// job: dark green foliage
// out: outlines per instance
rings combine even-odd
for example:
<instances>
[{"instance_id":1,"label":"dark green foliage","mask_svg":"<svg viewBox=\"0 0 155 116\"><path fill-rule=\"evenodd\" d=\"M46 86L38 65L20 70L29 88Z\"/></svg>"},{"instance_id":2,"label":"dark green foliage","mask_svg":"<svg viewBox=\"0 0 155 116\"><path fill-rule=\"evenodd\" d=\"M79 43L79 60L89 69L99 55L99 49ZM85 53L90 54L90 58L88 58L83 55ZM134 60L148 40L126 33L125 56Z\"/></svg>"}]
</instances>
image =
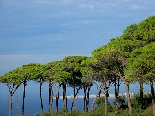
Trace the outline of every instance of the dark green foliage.
<instances>
[{"instance_id":1,"label":"dark green foliage","mask_svg":"<svg viewBox=\"0 0 155 116\"><path fill-rule=\"evenodd\" d=\"M105 100L105 98L103 97L101 97L96 101L97 107L94 109L100 112L101 113L102 112L104 114ZM113 110L113 109L112 105L108 102L108 112L112 112Z\"/></svg>"},{"instance_id":2,"label":"dark green foliage","mask_svg":"<svg viewBox=\"0 0 155 116\"><path fill-rule=\"evenodd\" d=\"M60 109L59 114L58 112L59 116L65 116L68 112L69 111L65 108L61 108L63 109Z\"/></svg>"},{"instance_id":3,"label":"dark green foliage","mask_svg":"<svg viewBox=\"0 0 155 116\"><path fill-rule=\"evenodd\" d=\"M51 110L48 112L42 111L41 114L38 113L33 116L57 116L57 113L52 110Z\"/></svg>"},{"instance_id":4,"label":"dark green foliage","mask_svg":"<svg viewBox=\"0 0 155 116\"><path fill-rule=\"evenodd\" d=\"M148 18L144 20L140 23L139 24L136 31L135 31L134 35L134 39L137 40L147 41L148 43L153 42L155 41L155 16L152 16L148 17Z\"/></svg>"},{"instance_id":5,"label":"dark green foliage","mask_svg":"<svg viewBox=\"0 0 155 116\"><path fill-rule=\"evenodd\" d=\"M72 74L71 76L71 73L70 73L65 70L64 63L61 61L54 61L45 65L47 69L48 70L44 72L43 75L44 79L53 81L58 82L64 82L68 79L71 78Z\"/></svg>"},{"instance_id":6,"label":"dark green foliage","mask_svg":"<svg viewBox=\"0 0 155 116\"><path fill-rule=\"evenodd\" d=\"M139 112L143 110L144 109L145 109L151 105L152 101L152 97L150 93L145 94L143 95L143 99L141 99L139 93L135 93L133 97L131 98L131 102L133 107L135 111L135 112Z\"/></svg>"},{"instance_id":7,"label":"dark green foliage","mask_svg":"<svg viewBox=\"0 0 155 116\"><path fill-rule=\"evenodd\" d=\"M122 109L126 109L127 107L126 101L126 97L124 96L119 96L118 98L119 108ZM116 101L115 99L112 103L115 105L116 105Z\"/></svg>"},{"instance_id":8,"label":"dark green foliage","mask_svg":"<svg viewBox=\"0 0 155 116\"><path fill-rule=\"evenodd\" d=\"M136 24L132 24L126 28L127 29L123 31L123 33L122 37L126 40L134 40L134 34L137 29L138 25Z\"/></svg>"},{"instance_id":9,"label":"dark green foliage","mask_svg":"<svg viewBox=\"0 0 155 116\"><path fill-rule=\"evenodd\" d=\"M155 72L155 44L153 41L152 43L148 44L144 47L142 47L138 49L133 51L130 56L132 57L127 60L127 70L125 72L131 81L133 79L143 82L147 82L148 80L149 79L154 80ZM136 78L133 78L134 77Z\"/></svg>"}]
</instances>

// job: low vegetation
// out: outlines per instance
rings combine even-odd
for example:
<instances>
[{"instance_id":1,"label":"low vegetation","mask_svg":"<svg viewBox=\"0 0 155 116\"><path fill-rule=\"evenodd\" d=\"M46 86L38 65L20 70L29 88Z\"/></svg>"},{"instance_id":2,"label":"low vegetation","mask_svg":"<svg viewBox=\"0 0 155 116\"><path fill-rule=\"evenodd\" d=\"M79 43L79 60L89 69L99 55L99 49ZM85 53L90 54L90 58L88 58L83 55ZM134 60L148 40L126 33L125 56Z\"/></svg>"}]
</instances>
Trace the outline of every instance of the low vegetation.
<instances>
[{"instance_id":1,"label":"low vegetation","mask_svg":"<svg viewBox=\"0 0 155 116\"><path fill-rule=\"evenodd\" d=\"M152 107L152 103L151 105L152 98L150 93L144 94L144 96L143 100L144 101L140 100L140 96L139 93L135 93L133 97L132 96L131 101L133 108L133 114L129 114L127 104L125 96L120 96L119 99L119 112L116 111L115 100L111 103L113 104L108 103L108 112L107 116L153 116ZM53 111L45 112L43 110L41 114L35 114L35 116L104 116L104 109L105 105L104 104L105 100L104 97L100 97L96 102L97 106L96 108L87 112L83 111L84 112L81 112L77 109L72 111L68 111L66 108L60 109L61 110L57 113ZM142 102L145 102L144 103L143 108L140 106L142 106Z\"/></svg>"}]
</instances>

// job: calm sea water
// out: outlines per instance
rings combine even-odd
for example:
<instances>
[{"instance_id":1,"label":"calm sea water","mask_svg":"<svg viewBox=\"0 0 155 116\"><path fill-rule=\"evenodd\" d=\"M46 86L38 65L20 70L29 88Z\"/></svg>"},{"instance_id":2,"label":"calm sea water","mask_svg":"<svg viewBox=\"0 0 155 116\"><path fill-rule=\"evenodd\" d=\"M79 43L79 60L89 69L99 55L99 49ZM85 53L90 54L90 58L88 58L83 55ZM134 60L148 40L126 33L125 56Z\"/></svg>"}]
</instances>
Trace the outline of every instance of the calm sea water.
<instances>
[{"instance_id":1,"label":"calm sea water","mask_svg":"<svg viewBox=\"0 0 155 116\"><path fill-rule=\"evenodd\" d=\"M25 115L32 116L37 113L41 113L41 107L39 87L40 84L35 82L31 82L33 81L27 83L26 90L25 103L25 107L24 109ZM0 116L8 116L9 114L9 106L10 100L9 91L8 87L4 84L0 83ZM44 111L46 111L46 113L49 109L48 91L48 83L44 83L42 86L42 95ZM22 105L23 90L23 86L22 84L19 88L18 100L19 104L18 107L18 111L19 115L21 115ZM12 114L12 116L16 116L17 106L16 107L17 99L17 94L16 91L13 97ZM76 99L76 109L78 109L81 111L82 111L83 105L83 98L80 98ZM131 92L138 92L139 90L139 89L138 85L134 85L130 87ZM93 86L91 89L90 94L96 94L98 91L96 86ZM67 95L69 95L73 94L73 89L69 87L67 89ZM59 99L59 111L62 107L63 109L63 100L61 99ZM71 109L72 99L68 99L68 110L70 110ZM125 92L126 92L125 87L126 86L123 86L119 88L122 93ZM149 92L150 90L149 86L144 85L146 86L143 87L145 88L145 92ZM94 98L90 98L89 107L90 110L92 103L94 100ZM112 86L111 89L110 88L109 93L114 93L114 89ZM83 95L83 90L80 90L78 94L79 95ZM53 105L53 110L55 110L55 99ZM62 94L62 89L60 89L60 97ZM109 99L109 102L112 103L113 99Z\"/></svg>"}]
</instances>

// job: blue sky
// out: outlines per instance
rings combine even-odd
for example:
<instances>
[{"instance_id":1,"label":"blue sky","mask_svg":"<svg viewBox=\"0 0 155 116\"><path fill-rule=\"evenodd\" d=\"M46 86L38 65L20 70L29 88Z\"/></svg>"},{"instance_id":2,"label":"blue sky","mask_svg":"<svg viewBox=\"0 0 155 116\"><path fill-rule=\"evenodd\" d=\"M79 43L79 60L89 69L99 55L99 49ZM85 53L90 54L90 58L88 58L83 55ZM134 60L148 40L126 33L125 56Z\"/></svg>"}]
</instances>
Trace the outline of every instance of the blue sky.
<instances>
[{"instance_id":1,"label":"blue sky","mask_svg":"<svg viewBox=\"0 0 155 116\"><path fill-rule=\"evenodd\" d=\"M82 55L91 56L91 52L95 49L108 43L110 39L121 35L124 29L131 24L136 23L138 24L141 21L152 15L155 15L155 4L154 0L149 0L145 1L139 0L21 0L0 0L0 65L0 75L13 69L23 65L31 62L44 64L52 61L61 60L66 56L78 55Z\"/></svg>"}]
</instances>

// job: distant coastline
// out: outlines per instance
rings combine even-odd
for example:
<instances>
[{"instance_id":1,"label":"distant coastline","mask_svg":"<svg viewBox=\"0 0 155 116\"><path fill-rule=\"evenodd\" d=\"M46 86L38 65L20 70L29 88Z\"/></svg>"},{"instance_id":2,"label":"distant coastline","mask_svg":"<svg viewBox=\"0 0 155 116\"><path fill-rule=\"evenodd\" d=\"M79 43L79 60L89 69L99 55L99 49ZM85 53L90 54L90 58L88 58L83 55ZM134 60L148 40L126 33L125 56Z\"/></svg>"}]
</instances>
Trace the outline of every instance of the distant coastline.
<instances>
[{"instance_id":1,"label":"distant coastline","mask_svg":"<svg viewBox=\"0 0 155 116\"><path fill-rule=\"evenodd\" d=\"M114 99L115 98L115 94L109 94L109 98L108 96L109 99ZM120 93L119 96L123 96L127 97L127 93ZM89 98L95 98L97 96L94 94L90 95L89 94ZM73 96L72 94L69 96L67 96L67 99L71 99L75 97ZM79 95L77 96L76 97L77 98L84 98L84 95ZM106 95L102 94L101 93L100 97L104 97ZM131 98L135 93L130 93ZM59 99L63 99L63 96L59 96ZM56 99L56 97L53 97L53 99Z\"/></svg>"}]
</instances>

